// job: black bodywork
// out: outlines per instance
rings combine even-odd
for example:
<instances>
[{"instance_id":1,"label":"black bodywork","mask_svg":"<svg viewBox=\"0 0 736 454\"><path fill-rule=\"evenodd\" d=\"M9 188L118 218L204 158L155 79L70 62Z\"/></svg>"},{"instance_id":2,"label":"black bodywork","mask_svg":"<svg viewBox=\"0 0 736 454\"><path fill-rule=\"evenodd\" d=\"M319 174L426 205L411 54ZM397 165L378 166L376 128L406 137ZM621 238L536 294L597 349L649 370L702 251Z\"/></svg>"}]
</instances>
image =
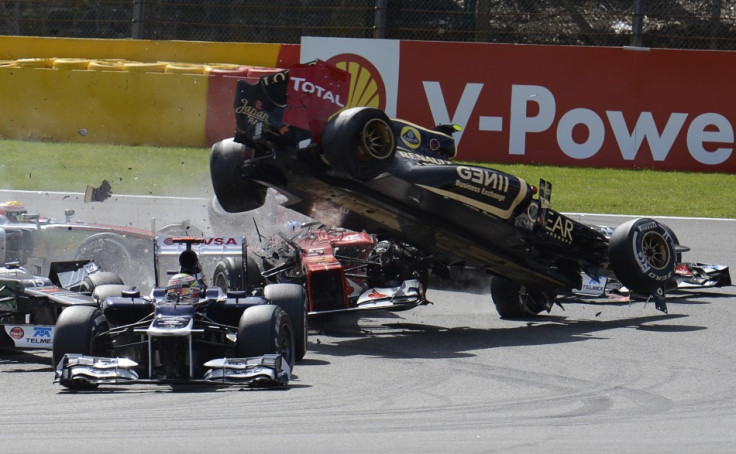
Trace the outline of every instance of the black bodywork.
<instances>
[{"instance_id":1,"label":"black bodywork","mask_svg":"<svg viewBox=\"0 0 736 454\"><path fill-rule=\"evenodd\" d=\"M234 137L214 145L211 156L211 177L218 201L230 213L254 209L262 203L266 187L274 188L289 198L285 206L327 224L397 237L432 254L438 264L465 262L520 285L522 299L534 289L542 309L549 310L557 293L581 287L581 271L591 276L613 276L612 257L620 270L641 263L642 274L625 281L634 291L659 297L659 307L664 310L664 281L672 277L676 245L671 236L656 223L655 251L661 259L656 273L649 273L647 261L635 257L643 248L620 246L613 252L609 239L600 232L550 208L551 185L542 179L538 188L515 176L485 167L452 163L456 151L451 126L443 125L429 129L398 119L390 119L376 108L347 108L327 116L299 105L303 93L295 93L287 72L263 78L257 85L239 80L235 103L237 130ZM630 227L638 232L619 242L638 242L650 224L645 220ZM287 123L297 113L308 118L307 129ZM323 93L342 89L338 79L334 85L322 87Z\"/></svg>"}]
</instances>

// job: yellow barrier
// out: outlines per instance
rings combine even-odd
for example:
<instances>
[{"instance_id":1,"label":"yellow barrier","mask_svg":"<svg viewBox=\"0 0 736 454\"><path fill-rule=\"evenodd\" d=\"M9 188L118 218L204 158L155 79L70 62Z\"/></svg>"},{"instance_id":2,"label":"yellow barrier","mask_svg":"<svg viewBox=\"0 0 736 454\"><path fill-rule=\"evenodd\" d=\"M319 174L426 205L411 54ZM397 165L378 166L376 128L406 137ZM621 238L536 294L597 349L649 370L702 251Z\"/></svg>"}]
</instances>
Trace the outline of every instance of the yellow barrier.
<instances>
[{"instance_id":1,"label":"yellow barrier","mask_svg":"<svg viewBox=\"0 0 736 454\"><path fill-rule=\"evenodd\" d=\"M124 71L135 72L147 72L164 73L168 63L164 62L127 62L123 64Z\"/></svg>"},{"instance_id":2,"label":"yellow barrier","mask_svg":"<svg viewBox=\"0 0 736 454\"><path fill-rule=\"evenodd\" d=\"M278 57L281 44L271 43L244 43L188 41L167 41L120 39L115 40L74 38L57 38L14 36L0 36L0 60L8 60L24 58L48 58L62 56L69 58L106 59L117 59L133 61L159 61L197 63L220 61L255 66L275 67L279 65Z\"/></svg>"},{"instance_id":3,"label":"yellow barrier","mask_svg":"<svg viewBox=\"0 0 736 454\"><path fill-rule=\"evenodd\" d=\"M205 74L205 65L201 64L175 63L171 63L165 66L165 73L180 74Z\"/></svg>"},{"instance_id":4,"label":"yellow barrier","mask_svg":"<svg viewBox=\"0 0 736 454\"><path fill-rule=\"evenodd\" d=\"M17 67L30 68L52 68L55 58L23 58L15 61L13 65Z\"/></svg>"},{"instance_id":5,"label":"yellow barrier","mask_svg":"<svg viewBox=\"0 0 736 454\"><path fill-rule=\"evenodd\" d=\"M214 71L238 71L243 70L241 69L247 66L245 65L226 63L210 63L205 65L205 72L208 73Z\"/></svg>"},{"instance_id":6,"label":"yellow barrier","mask_svg":"<svg viewBox=\"0 0 736 454\"><path fill-rule=\"evenodd\" d=\"M68 70L87 70L90 63L90 59L68 58L56 58L53 63L52 67L55 69Z\"/></svg>"},{"instance_id":7,"label":"yellow barrier","mask_svg":"<svg viewBox=\"0 0 736 454\"><path fill-rule=\"evenodd\" d=\"M281 44L261 43L226 43L179 41L121 40L0 36L0 105L4 109L0 121L0 138L100 143L145 144L168 146L207 146L207 115L212 116L213 107L208 105L209 75L224 72L241 75L251 66L264 67L278 67Z\"/></svg>"},{"instance_id":8,"label":"yellow barrier","mask_svg":"<svg viewBox=\"0 0 736 454\"><path fill-rule=\"evenodd\" d=\"M206 146L205 127L207 96L207 76L203 75L108 70L111 65L97 63L103 71L85 70L49 69L45 66L0 66L0 102L3 107L3 114L0 118L0 136L7 139L130 144L147 144L163 146Z\"/></svg>"},{"instance_id":9,"label":"yellow barrier","mask_svg":"<svg viewBox=\"0 0 736 454\"><path fill-rule=\"evenodd\" d=\"M120 60L94 60L89 63L88 68L89 70L104 71L124 71L124 61Z\"/></svg>"}]
</instances>

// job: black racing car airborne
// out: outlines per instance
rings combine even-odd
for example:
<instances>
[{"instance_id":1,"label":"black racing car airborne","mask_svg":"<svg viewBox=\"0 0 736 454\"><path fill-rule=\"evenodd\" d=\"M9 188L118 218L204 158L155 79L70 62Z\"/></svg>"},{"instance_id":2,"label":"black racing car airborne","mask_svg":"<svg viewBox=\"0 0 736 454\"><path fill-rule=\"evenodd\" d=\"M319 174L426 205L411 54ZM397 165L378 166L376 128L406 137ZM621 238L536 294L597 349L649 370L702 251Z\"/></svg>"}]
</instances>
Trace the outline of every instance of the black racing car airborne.
<instances>
[{"instance_id":1,"label":"black racing car airborne","mask_svg":"<svg viewBox=\"0 0 736 454\"><path fill-rule=\"evenodd\" d=\"M236 136L213 145L210 160L211 178L218 202L229 212L243 212L263 205L267 187L273 187L288 198L285 206L329 225L392 235L433 255L434 262L448 264L462 261L483 268L492 274L491 294L500 315L505 318L549 311L560 293L581 287L581 275L615 277L629 289L655 301L657 308L666 312L665 293L673 278L677 254L687 249L677 245L671 229L650 218L635 219L616 228L609 240L605 235L550 208L551 184L541 179L539 189L516 177L493 169L451 162L456 153L452 124L429 129L398 119L389 119L383 111L368 107L343 108L341 101L347 99L349 74L320 61L263 77L256 85L239 80L235 98Z\"/></svg>"},{"instance_id":2,"label":"black racing car airborne","mask_svg":"<svg viewBox=\"0 0 736 454\"><path fill-rule=\"evenodd\" d=\"M206 287L198 254L191 246L201 244L200 252L206 254L230 248L242 254L243 246L234 239L176 238L156 238L156 259L183 244L187 247L178 254L180 267L165 287L156 286L149 295L141 295L138 290L123 291L100 300L99 305L71 307L63 311L59 317L54 336L53 355L56 382L67 388L86 389L104 385L121 385L138 383L178 385L191 384L239 385L253 387L287 386L296 360L303 357L306 349L305 300L303 288L296 284L277 284L266 286L261 296L252 296L245 291L224 292L217 286Z\"/></svg>"}]
</instances>

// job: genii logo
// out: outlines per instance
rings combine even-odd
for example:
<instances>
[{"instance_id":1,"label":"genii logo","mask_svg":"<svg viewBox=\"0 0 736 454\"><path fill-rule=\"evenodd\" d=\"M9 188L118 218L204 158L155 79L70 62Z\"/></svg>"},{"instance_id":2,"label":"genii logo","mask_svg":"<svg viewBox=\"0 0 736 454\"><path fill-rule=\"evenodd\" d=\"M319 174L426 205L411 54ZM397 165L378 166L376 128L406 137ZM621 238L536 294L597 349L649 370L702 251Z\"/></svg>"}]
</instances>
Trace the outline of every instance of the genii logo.
<instances>
[{"instance_id":1,"label":"genii logo","mask_svg":"<svg viewBox=\"0 0 736 454\"><path fill-rule=\"evenodd\" d=\"M346 107L353 107L360 106L373 107L382 110L386 110L386 90L385 85L380 73L372 63L362 56L350 53L343 53L330 58L327 62L349 73L351 78L350 83L349 95L346 103Z\"/></svg>"}]
</instances>

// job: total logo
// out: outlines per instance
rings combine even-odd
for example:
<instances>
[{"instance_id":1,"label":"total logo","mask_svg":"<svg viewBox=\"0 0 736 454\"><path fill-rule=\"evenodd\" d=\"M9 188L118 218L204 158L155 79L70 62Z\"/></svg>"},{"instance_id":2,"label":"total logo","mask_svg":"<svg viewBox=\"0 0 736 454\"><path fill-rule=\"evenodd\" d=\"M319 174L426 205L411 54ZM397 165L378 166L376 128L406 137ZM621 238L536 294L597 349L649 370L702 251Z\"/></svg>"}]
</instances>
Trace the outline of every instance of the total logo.
<instances>
[{"instance_id":1,"label":"total logo","mask_svg":"<svg viewBox=\"0 0 736 454\"><path fill-rule=\"evenodd\" d=\"M345 107L349 107L364 106L377 108L382 110L386 110L386 89L385 84L379 72L371 62L362 56L350 53L343 53L329 58L327 62L349 73L351 79L348 99L346 103Z\"/></svg>"}]
</instances>

